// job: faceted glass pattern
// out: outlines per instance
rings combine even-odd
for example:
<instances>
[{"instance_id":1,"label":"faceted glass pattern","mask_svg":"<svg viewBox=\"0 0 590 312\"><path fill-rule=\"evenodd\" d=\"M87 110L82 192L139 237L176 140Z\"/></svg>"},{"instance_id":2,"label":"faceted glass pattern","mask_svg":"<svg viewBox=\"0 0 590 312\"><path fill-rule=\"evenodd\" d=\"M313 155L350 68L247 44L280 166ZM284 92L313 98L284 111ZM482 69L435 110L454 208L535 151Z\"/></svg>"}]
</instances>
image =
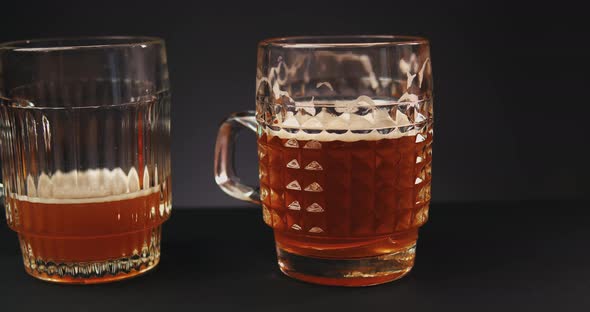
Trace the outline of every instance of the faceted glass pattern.
<instances>
[{"instance_id":1,"label":"faceted glass pattern","mask_svg":"<svg viewBox=\"0 0 590 312\"><path fill-rule=\"evenodd\" d=\"M321 236L339 237L384 235L419 227L427 221L430 196L432 149L432 121L424 118L423 122L401 129L370 129L358 137L370 138L372 132L384 137L378 140L336 141L321 142L316 140L289 139L270 134L261 122L258 144L260 189L266 223L276 229L296 233ZM387 137L386 130L390 133L405 130L405 135L397 138ZM339 135L346 136L348 131Z\"/></svg>"},{"instance_id":2,"label":"faceted glass pattern","mask_svg":"<svg viewBox=\"0 0 590 312\"><path fill-rule=\"evenodd\" d=\"M171 215L170 113L171 109L167 64L164 42L156 38L127 37L104 38L46 39L0 44L0 149L6 218L9 227L18 234L25 269L30 275L46 281L83 284L108 282L132 277L154 268L160 260L161 226Z\"/></svg>"},{"instance_id":3,"label":"faceted glass pattern","mask_svg":"<svg viewBox=\"0 0 590 312\"><path fill-rule=\"evenodd\" d=\"M419 227L427 221L430 198L432 152L432 73L428 41L423 38L398 36L311 36L267 39L259 43L256 79L256 105L255 120L252 112L234 113L221 125L216 144L215 171L216 182L225 192L233 197L262 205L262 215L265 222L273 228L279 266L282 272L294 278L314 283L344 286L367 286L391 281L406 275L413 266ZM246 185L240 182L232 165L235 138L241 126L257 131L260 187Z\"/></svg>"}]
</instances>

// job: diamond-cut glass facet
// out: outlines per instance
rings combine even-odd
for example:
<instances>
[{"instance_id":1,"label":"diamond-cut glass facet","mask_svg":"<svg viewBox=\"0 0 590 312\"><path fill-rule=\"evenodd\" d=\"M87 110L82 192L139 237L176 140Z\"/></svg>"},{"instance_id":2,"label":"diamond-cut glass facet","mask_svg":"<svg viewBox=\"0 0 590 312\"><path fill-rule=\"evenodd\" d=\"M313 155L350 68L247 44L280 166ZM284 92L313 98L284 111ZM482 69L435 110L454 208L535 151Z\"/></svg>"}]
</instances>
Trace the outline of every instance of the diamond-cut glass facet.
<instances>
[{"instance_id":1,"label":"diamond-cut glass facet","mask_svg":"<svg viewBox=\"0 0 590 312\"><path fill-rule=\"evenodd\" d=\"M301 208L301 207L298 201L294 201L289 204L288 208L292 210L300 210Z\"/></svg>"},{"instance_id":2,"label":"diamond-cut glass facet","mask_svg":"<svg viewBox=\"0 0 590 312\"><path fill-rule=\"evenodd\" d=\"M295 180L291 182L286 186L287 189L296 190L301 190L301 187L298 181L296 180Z\"/></svg>"},{"instance_id":3,"label":"diamond-cut glass facet","mask_svg":"<svg viewBox=\"0 0 590 312\"><path fill-rule=\"evenodd\" d=\"M320 149L322 148L322 144L320 142L313 140L312 140L308 142L304 145L305 150L306 149Z\"/></svg>"},{"instance_id":4,"label":"diamond-cut glass facet","mask_svg":"<svg viewBox=\"0 0 590 312\"><path fill-rule=\"evenodd\" d=\"M293 139L290 139L286 141L284 145L286 147L294 148L298 148L299 146L299 144L297 140Z\"/></svg>"},{"instance_id":5,"label":"diamond-cut glass facet","mask_svg":"<svg viewBox=\"0 0 590 312\"><path fill-rule=\"evenodd\" d=\"M297 169L301 168L300 167L298 161L295 159L294 159L290 161L287 165L288 168Z\"/></svg>"},{"instance_id":6,"label":"diamond-cut glass facet","mask_svg":"<svg viewBox=\"0 0 590 312\"><path fill-rule=\"evenodd\" d=\"M273 226L321 236L382 235L411 230L426 222L430 197L432 150L432 114L428 110L432 104L425 102L417 103L412 95L404 95L404 102L395 105L372 107L376 102L368 98L357 102L365 106L342 109L303 107L266 111L276 115L276 120L282 128L275 133L267 127L264 134L259 138L260 180L265 207L263 213Z\"/></svg>"},{"instance_id":7,"label":"diamond-cut glass facet","mask_svg":"<svg viewBox=\"0 0 590 312\"><path fill-rule=\"evenodd\" d=\"M312 161L304 168L307 170L311 170L318 171L323 170L323 167L316 161Z\"/></svg>"},{"instance_id":8,"label":"diamond-cut glass facet","mask_svg":"<svg viewBox=\"0 0 590 312\"><path fill-rule=\"evenodd\" d=\"M323 188L317 182L313 182L305 188L305 191L312 192L322 192L323 190Z\"/></svg>"},{"instance_id":9,"label":"diamond-cut glass facet","mask_svg":"<svg viewBox=\"0 0 590 312\"><path fill-rule=\"evenodd\" d=\"M312 204L306 208L306 211L311 212L317 213L322 212L324 212L324 210L319 204L315 203Z\"/></svg>"}]
</instances>

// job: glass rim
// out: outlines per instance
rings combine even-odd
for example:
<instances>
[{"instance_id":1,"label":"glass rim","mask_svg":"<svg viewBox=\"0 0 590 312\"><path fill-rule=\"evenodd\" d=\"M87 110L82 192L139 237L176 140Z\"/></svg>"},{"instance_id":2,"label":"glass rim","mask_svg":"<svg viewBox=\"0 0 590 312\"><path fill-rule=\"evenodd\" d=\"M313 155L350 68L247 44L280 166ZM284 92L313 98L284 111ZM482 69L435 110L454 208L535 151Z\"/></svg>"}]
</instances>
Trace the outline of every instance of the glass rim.
<instances>
[{"instance_id":1,"label":"glass rim","mask_svg":"<svg viewBox=\"0 0 590 312\"><path fill-rule=\"evenodd\" d=\"M342 48L360 48L383 47L418 45L422 45L429 44L428 39L419 36L397 35L321 35L319 36L289 36L268 38L260 41L258 45L260 48L273 47L290 49L305 48L303 49Z\"/></svg>"},{"instance_id":2,"label":"glass rim","mask_svg":"<svg viewBox=\"0 0 590 312\"><path fill-rule=\"evenodd\" d=\"M76 50L101 49L124 47L136 47L140 46L144 48L148 46L160 45L164 44L165 40L159 37L145 36L75 36L73 37L59 37L41 38L20 40L4 42L0 43L0 50L8 50L18 52L46 52L53 51ZM97 41L93 44L76 44L76 42L85 41ZM36 45L46 43L45 47Z\"/></svg>"}]
</instances>

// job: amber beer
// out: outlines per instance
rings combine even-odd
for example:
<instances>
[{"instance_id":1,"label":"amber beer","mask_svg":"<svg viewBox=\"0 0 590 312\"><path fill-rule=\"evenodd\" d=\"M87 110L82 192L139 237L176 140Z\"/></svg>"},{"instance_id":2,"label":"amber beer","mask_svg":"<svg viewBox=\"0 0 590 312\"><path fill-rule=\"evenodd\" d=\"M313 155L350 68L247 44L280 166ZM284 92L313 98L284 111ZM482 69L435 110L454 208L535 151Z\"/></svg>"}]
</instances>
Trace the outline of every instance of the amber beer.
<instances>
[{"instance_id":1,"label":"amber beer","mask_svg":"<svg viewBox=\"0 0 590 312\"><path fill-rule=\"evenodd\" d=\"M407 270L401 269L397 276L401 276L411 269L414 259L413 251L419 227L427 221L430 196L431 170L431 126L427 125L422 133L390 138L386 135L351 133L326 138L321 135L299 133L295 136L282 131L277 134L270 132L263 133L258 140L261 191L264 221L274 229L280 263L282 253L300 256L328 259L351 259L372 257L394 253L400 250L407 250L407 255L398 259ZM288 273L306 281L321 283L355 285L375 284L394 279L397 275L391 274L356 281L352 278L328 281L316 276L297 276L297 271ZM281 263L282 268L287 267L290 263Z\"/></svg>"},{"instance_id":2,"label":"amber beer","mask_svg":"<svg viewBox=\"0 0 590 312\"><path fill-rule=\"evenodd\" d=\"M26 270L30 274L39 278L54 281L74 283L97 283L120 279L142 273L158 264L160 257L161 224L170 217L170 200L169 179L155 186L140 185L148 181L139 181L135 173L127 176L104 170L98 174L92 175L86 172L71 173L51 178L40 179L37 197L10 194L7 198L7 219L10 227L18 233Z\"/></svg>"}]
</instances>

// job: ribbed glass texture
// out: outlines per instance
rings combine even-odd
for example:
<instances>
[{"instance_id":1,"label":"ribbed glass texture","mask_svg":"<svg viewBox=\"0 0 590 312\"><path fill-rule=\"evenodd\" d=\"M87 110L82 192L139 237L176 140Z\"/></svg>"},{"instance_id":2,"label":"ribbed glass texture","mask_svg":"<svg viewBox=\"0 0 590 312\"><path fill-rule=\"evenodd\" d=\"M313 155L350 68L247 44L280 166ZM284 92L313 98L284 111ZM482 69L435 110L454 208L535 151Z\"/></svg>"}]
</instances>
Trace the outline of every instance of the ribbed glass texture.
<instances>
[{"instance_id":1,"label":"ribbed glass texture","mask_svg":"<svg viewBox=\"0 0 590 312\"><path fill-rule=\"evenodd\" d=\"M156 265L159 260L161 224L169 217L171 210L170 159L170 96L164 43L160 40L151 38L89 38L7 43L0 45L0 97L0 148L7 220L10 227L18 233L27 271L38 278L60 282L89 283L118 279L137 274Z\"/></svg>"}]
</instances>

